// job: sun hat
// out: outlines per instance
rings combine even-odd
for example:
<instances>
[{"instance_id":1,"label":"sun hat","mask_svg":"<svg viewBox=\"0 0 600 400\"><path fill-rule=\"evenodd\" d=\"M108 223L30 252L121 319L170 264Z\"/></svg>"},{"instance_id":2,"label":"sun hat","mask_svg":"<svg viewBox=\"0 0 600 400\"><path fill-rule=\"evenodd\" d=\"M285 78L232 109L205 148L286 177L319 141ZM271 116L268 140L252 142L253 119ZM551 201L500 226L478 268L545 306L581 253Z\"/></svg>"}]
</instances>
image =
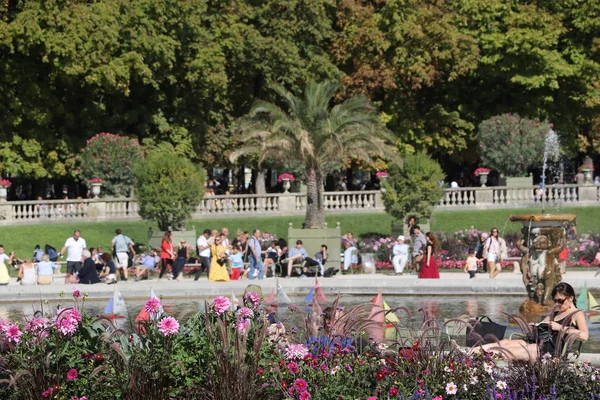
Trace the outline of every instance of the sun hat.
<instances>
[{"instance_id":1,"label":"sun hat","mask_svg":"<svg viewBox=\"0 0 600 400\"><path fill-rule=\"evenodd\" d=\"M403 241L405 240L405 236L404 235L400 235L399 237L398 235L397 241Z\"/></svg>"}]
</instances>

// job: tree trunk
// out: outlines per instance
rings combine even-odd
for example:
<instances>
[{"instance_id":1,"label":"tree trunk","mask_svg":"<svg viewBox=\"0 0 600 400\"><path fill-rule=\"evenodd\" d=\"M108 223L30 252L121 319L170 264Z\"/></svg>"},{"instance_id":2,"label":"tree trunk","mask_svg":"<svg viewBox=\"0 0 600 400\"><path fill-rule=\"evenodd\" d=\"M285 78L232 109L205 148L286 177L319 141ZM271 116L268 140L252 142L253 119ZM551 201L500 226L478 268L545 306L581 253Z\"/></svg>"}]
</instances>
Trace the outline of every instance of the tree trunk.
<instances>
[{"instance_id":1,"label":"tree trunk","mask_svg":"<svg viewBox=\"0 0 600 400\"><path fill-rule=\"evenodd\" d=\"M263 169L259 168L256 172L255 190L257 195L264 195L266 194L265 181L265 172L267 172Z\"/></svg>"},{"instance_id":2,"label":"tree trunk","mask_svg":"<svg viewBox=\"0 0 600 400\"><path fill-rule=\"evenodd\" d=\"M323 188L323 178L322 171L318 169L308 168L307 171L307 202L305 228L310 229L320 229L325 227L325 222Z\"/></svg>"}]
</instances>

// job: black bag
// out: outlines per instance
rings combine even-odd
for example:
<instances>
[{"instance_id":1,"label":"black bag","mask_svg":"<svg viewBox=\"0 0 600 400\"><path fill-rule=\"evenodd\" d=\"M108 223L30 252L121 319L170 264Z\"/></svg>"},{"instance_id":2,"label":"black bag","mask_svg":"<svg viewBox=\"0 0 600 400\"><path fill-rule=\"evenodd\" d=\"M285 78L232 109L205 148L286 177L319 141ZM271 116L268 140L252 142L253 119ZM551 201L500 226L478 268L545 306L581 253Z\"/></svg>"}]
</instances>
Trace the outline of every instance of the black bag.
<instances>
[{"instance_id":1,"label":"black bag","mask_svg":"<svg viewBox=\"0 0 600 400\"><path fill-rule=\"evenodd\" d=\"M477 318L473 328L467 327L466 347L471 347L477 344L487 344L502 340L505 334L506 326L495 323L487 316ZM487 318L487 322L483 320Z\"/></svg>"},{"instance_id":2,"label":"black bag","mask_svg":"<svg viewBox=\"0 0 600 400\"><path fill-rule=\"evenodd\" d=\"M334 267L329 267L329 268L325 270L323 276L326 277L332 277L337 272Z\"/></svg>"},{"instance_id":3,"label":"black bag","mask_svg":"<svg viewBox=\"0 0 600 400\"><path fill-rule=\"evenodd\" d=\"M226 262L227 261L223 258L219 258L218 260L217 258L217 264L221 266L224 266Z\"/></svg>"}]
</instances>

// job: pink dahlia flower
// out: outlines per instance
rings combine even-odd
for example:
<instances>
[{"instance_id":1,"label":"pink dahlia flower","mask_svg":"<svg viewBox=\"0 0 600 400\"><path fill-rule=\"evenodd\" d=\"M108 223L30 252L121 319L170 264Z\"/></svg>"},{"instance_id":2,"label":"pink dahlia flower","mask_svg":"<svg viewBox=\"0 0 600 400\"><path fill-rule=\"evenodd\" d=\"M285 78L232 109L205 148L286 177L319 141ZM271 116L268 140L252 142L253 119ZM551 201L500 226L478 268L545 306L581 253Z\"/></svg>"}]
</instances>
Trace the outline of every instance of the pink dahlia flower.
<instances>
[{"instance_id":1,"label":"pink dahlia flower","mask_svg":"<svg viewBox=\"0 0 600 400\"><path fill-rule=\"evenodd\" d=\"M145 304L144 308L146 312L152 315L156 315L160 313L162 311L162 307L161 303L159 299L155 297L150 298Z\"/></svg>"},{"instance_id":2,"label":"pink dahlia flower","mask_svg":"<svg viewBox=\"0 0 600 400\"><path fill-rule=\"evenodd\" d=\"M157 326L159 330L163 336L171 336L177 334L180 326L178 322L175 318L171 317L166 317L161 319Z\"/></svg>"},{"instance_id":3,"label":"pink dahlia flower","mask_svg":"<svg viewBox=\"0 0 600 400\"><path fill-rule=\"evenodd\" d=\"M214 299L213 300L211 304L211 309L213 310L215 314L220 315L221 315L227 311L231 306L231 304L230 300L226 297L222 296L219 296Z\"/></svg>"},{"instance_id":4,"label":"pink dahlia flower","mask_svg":"<svg viewBox=\"0 0 600 400\"><path fill-rule=\"evenodd\" d=\"M285 355L288 360L299 359L301 360L305 358L308 353L308 349L302 344L291 344L286 347L285 351Z\"/></svg>"}]
</instances>

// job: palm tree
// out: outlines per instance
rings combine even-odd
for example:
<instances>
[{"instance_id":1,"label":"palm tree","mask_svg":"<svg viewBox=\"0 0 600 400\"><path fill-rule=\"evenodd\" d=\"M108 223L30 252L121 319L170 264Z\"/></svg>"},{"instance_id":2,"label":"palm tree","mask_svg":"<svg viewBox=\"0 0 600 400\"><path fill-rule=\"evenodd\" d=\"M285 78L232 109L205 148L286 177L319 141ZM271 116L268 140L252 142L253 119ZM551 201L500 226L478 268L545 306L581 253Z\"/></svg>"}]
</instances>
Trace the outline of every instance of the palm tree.
<instances>
[{"instance_id":1,"label":"palm tree","mask_svg":"<svg viewBox=\"0 0 600 400\"><path fill-rule=\"evenodd\" d=\"M393 139L378 117L376 108L367 98L360 96L350 98L334 106L333 98L340 85L333 82L322 83L308 83L302 96L296 96L281 86L275 86L275 90L283 100L285 109L268 102L260 101L254 104L247 116L241 120L240 127L243 133L241 140L244 145L231 156L232 162L242 155L259 154L259 164L272 157L299 161L305 166L307 190L306 228L323 228L325 223L323 189L324 172L340 168L349 158L372 162L374 157L382 157L395 158Z\"/></svg>"}]
</instances>

